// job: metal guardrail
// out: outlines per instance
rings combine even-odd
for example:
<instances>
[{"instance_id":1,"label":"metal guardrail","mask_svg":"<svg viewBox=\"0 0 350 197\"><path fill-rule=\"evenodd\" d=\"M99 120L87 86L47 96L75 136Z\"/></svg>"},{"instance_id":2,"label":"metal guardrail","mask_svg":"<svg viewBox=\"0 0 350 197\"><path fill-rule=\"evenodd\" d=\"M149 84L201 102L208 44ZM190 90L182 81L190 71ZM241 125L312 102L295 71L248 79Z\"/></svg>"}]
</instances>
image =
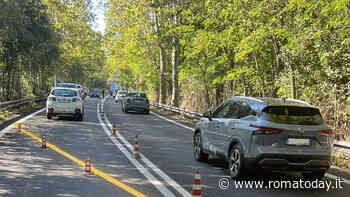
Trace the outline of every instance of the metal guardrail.
<instances>
[{"instance_id":1,"label":"metal guardrail","mask_svg":"<svg viewBox=\"0 0 350 197\"><path fill-rule=\"evenodd\" d=\"M335 139L334 144L335 146L343 148L348 149L350 150L350 142L336 140Z\"/></svg>"},{"instance_id":2,"label":"metal guardrail","mask_svg":"<svg viewBox=\"0 0 350 197\"><path fill-rule=\"evenodd\" d=\"M29 103L45 100L47 98L37 97L35 98L27 98L15 100L6 102L0 103L0 111L3 111L9 108L15 107Z\"/></svg>"},{"instance_id":3,"label":"metal guardrail","mask_svg":"<svg viewBox=\"0 0 350 197\"><path fill-rule=\"evenodd\" d=\"M203 114L196 112L192 112L185 109L172 106L163 104L155 103L150 103L150 105L164 109L177 113L184 115L192 119L198 120L199 119L203 116Z\"/></svg>"},{"instance_id":4,"label":"metal guardrail","mask_svg":"<svg viewBox=\"0 0 350 197\"><path fill-rule=\"evenodd\" d=\"M177 113L185 115L190 118L193 119L197 120L204 116L203 115L203 114L196 112L192 112L185 109L172 106L163 104L155 103L150 103L150 105L164 109ZM345 152L350 154L350 142L335 140L333 144L336 148L337 146L339 150L343 150L340 152Z\"/></svg>"}]
</instances>

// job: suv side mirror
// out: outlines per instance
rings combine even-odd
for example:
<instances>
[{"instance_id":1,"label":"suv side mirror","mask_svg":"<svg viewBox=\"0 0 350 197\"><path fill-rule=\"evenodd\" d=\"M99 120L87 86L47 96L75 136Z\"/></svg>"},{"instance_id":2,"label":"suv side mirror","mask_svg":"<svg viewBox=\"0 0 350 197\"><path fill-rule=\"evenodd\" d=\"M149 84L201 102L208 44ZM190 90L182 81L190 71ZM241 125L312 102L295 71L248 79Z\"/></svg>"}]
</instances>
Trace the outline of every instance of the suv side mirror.
<instances>
[{"instance_id":1,"label":"suv side mirror","mask_svg":"<svg viewBox=\"0 0 350 197\"><path fill-rule=\"evenodd\" d=\"M203 117L208 118L210 122L212 119L212 111L210 110L206 112L203 114Z\"/></svg>"}]
</instances>

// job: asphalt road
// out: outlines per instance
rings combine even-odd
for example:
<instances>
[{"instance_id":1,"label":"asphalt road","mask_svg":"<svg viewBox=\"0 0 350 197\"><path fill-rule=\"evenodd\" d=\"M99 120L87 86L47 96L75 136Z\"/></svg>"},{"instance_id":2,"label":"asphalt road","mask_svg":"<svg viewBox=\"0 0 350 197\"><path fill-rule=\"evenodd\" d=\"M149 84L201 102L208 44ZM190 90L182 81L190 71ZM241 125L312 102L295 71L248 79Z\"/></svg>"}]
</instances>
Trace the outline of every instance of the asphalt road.
<instances>
[{"instance_id":1,"label":"asphalt road","mask_svg":"<svg viewBox=\"0 0 350 197\"><path fill-rule=\"evenodd\" d=\"M25 122L25 129L38 136L46 135L49 142L77 158L84 161L86 157L91 157L94 167L108 175L145 195L151 197L191 196L192 186L196 169L200 169L203 197L266 196L327 196L341 197L349 196L350 190L350 185L342 183L343 188L323 189L302 188L298 189L282 188L284 189L269 188L267 183L272 180L297 181L302 177L297 174L267 173L253 172L241 181L264 181L263 189L241 188L236 188L231 180L229 189L221 190L218 186L219 180L227 175L226 165L213 157L207 164L194 161L192 150L192 131L183 128L163 120L153 115L122 112L119 104L115 104L112 99L106 99L103 107L107 121L102 121L97 105L102 100L88 98L85 103L85 119L82 123L66 118L47 120L43 113L36 115ZM133 196L129 190L122 187L97 175L86 175L83 168L64 156L51 149L41 149L39 143L30 137L14 130L0 137L0 196L35 197L61 196L66 197L84 196L105 197L111 196L126 197ZM140 160L135 160L130 149L137 134L139 138ZM109 122L117 125L117 137L110 136ZM335 180L325 179L330 182L335 186Z\"/></svg>"}]
</instances>

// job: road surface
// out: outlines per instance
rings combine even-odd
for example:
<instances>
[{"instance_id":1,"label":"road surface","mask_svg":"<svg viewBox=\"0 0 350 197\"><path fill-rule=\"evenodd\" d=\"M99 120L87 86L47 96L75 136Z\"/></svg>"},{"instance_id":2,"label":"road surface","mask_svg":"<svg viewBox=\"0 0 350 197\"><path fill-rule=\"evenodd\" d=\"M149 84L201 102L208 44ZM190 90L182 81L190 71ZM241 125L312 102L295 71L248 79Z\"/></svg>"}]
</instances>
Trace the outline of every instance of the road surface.
<instances>
[{"instance_id":1,"label":"road surface","mask_svg":"<svg viewBox=\"0 0 350 197\"><path fill-rule=\"evenodd\" d=\"M350 185L346 183L340 183L341 189L334 179L324 179L330 185L329 191L325 188L278 188L281 180L294 183L300 180L301 176L297 174L269 173L253 172L239 182L252 181L264 183L262 188L251 188L236 186L231 180L229 185L225 184L220 186L229 186L224 190L219 188L219 180L226 180L227 173L226 166L214 157L207 164L194 161L192 150L192 131L168 122L154 115L131 113L123 113L119 104L114 103L112 98L107 98L103 105L105 120L102 120L98 105L103 100L87 98L85 104L85 118L83 122L74 121L68 118L55 118L48 121L44 113L39 113L24 122L24 130L29 133L19 132L12 128L8 132L0 131L0 140L0 196L29 197L49 197L53 196L72 197L80 196L103 197L115 196L122 197L137 196L160 197L184 196L190 197L196 169L200 170L203 197L246 197L294 196L303 197L320 197L324 196L347 197L350 193ZM99 172L92 175L86 174L83 166L79 165L79 161L84 162L87 157L91 158L94 170ZM56 148L42 149L40 143L33 139L33 135L40 137L45 134L49 143ZM132 152L135 135L138 135L141 159L135 160ZM110 136L111 124L115 124L117 129L117 137Z\"/></svg>"}]
</instances>

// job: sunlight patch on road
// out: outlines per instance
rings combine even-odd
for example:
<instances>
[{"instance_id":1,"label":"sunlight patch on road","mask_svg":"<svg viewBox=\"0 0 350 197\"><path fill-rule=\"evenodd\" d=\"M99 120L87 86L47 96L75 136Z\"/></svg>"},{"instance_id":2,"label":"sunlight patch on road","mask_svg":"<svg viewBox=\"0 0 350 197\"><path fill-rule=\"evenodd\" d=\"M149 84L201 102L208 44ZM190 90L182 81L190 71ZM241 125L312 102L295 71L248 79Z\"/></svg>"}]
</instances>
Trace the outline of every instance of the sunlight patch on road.
<instances>
[{"instance_id":1,"label":"sunlight patch on road","mask_svg":"<svg viewBox=\"0 0 350 197\"><path fill-rule=\"evenodd\" d=\"M117 180L111 176L99 170L92 166L92 173L104 179L118 187L134 196L139 197L145 197L147 196L141 193L129 186ZM85 166L85 163L81 160L62 150L56 146L48 142L46 144L48 148L49 148L55 151L68 159L69 159L75 163L83 167ZM31 132L24 129L21 129L21 133L22 133L28 136L41 143L41 138L32 133ZM18 125L15 125L15 128L18 128Z\"/></svg>"}]
</instances>

